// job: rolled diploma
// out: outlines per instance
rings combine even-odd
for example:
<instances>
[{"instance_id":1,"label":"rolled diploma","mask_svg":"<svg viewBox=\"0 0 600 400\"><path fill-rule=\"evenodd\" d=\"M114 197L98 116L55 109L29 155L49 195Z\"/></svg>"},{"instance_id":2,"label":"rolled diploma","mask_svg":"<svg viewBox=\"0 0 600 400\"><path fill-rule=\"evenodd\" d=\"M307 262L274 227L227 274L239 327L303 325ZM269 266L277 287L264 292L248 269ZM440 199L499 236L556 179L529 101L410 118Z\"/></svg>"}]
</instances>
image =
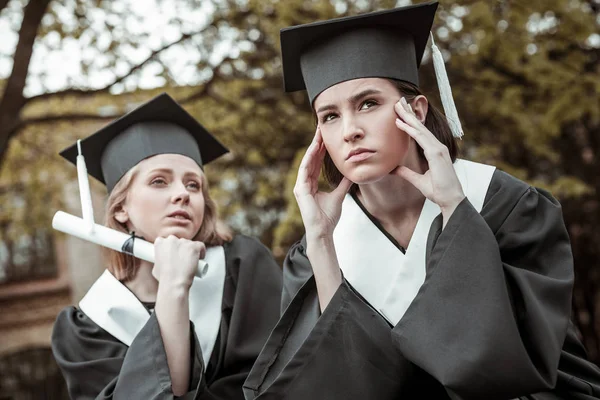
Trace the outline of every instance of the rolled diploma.
<instances>
[{"instance_id":1,"label":"rolled diploma","mask_svg":"<svg viewBox=\"0 0 600 400\"><path fill-rule=\"evenodd\" d=\"M123 245L131 236L125 233L114 230L98 224L94 224L93 231L89 231L89 226L87 222L80 218L61 211L57 211L54 216L52 222L52 227L57 230L90 242L121 252ZM133 255L137 258L154 263L154 245L151 243L139 238L134 238ZM207 271L208 265L204 260L199 260L196 276L201 277L205 276Z\"/></svg>"}]
</instances>

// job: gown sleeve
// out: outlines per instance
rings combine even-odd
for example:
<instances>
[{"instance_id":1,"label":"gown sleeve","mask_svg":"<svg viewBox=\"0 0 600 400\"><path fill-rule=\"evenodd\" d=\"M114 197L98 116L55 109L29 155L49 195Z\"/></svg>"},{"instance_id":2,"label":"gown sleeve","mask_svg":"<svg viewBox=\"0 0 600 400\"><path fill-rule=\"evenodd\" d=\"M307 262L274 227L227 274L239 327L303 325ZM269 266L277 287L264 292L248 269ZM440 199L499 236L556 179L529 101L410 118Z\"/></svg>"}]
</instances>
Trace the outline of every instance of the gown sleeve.
<instances>
[{"instance_id":1,"label":"gown sleeve","mask_svg":"<svg viewBox=\"0 0 600 400\"><path fill-rule=\"evenodd\" d=\"M393 329L392 336L400 352L442 384L452 399L491 398L512 398L555 388L557 380L558 367L570 320L573 279L573 261L569 239L559 203L547 193L525 185L513 185L508 190L499 192L488 201L480 215L466 198L458 207L442 231L440 215L434 223L429 237L426 280L405 315Z\"/></svg>"},{"instance_id":2,"label":"gown sleeve","mask_svg":"<svg viewBox=\"0 0 600 400\"><path fill-rule=\"evenodd\" d=\"M191 352L190 385L188 393L178 398L205 400L243 400L242 384L278 318L281 292L281 270L267 249L254 239L240 238L233 241L226 249L226 274L222 309L223 313L218 340L207 369L203 362L202 351L195 332L202 327L195 327L191 322ZM156 316L152 314L146 324L128 347L99 327L80 310L71 307L62 311L57 318L52 337L53 353L66 381L71 399L105 399L124 400L174 399L166 355Z\"/></svg>"},{"instance_id":3,"label":"gown sleeve","mask_svg":"<svg viewBox=\"0 0 600 400\"><path fill-rule=\"evenodd\" d=\"M171 382L166 355L156 316L152 314L129 348L99 327L81 311L73 307L65 309L58 315L52 335L52 351L66 381L71 399L171 399L175 398L171 390ZM201 381L203 366L201 350L192 324L191 368L190 399L197 390Z\"/></svg>"},{"instance_id":4,"label":"gown sleeve","mask_svg":"<svg viewBox=\"0 0 600 400\"><path fill-rule=\"evenodd\" d=\"M320 314L318 298L311 266L305 252L304 240L291 247L284 263L284 282L291 277L290 282L284 284L282 304L283 314L270 336L244 385L246 400L259 399L263 400L278 399L294 400L309 399L396 399L398 394L408 394L407 382L412 379L414 369L395 348L390 336L391 326L344 280L325 310ZM286 305L286 289L291 298Z\"/></svg>"}]
</instances>

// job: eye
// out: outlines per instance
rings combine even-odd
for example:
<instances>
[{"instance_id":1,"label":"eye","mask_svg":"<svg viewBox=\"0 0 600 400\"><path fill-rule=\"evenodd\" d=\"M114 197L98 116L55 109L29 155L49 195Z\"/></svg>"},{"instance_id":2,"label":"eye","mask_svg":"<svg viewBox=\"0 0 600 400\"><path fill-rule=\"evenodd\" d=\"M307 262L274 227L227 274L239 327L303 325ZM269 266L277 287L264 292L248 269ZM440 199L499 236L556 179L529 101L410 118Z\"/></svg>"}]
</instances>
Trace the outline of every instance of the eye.
<instances>
[{"instance_id":1,"label":"eye","mask_svg":"<svg viewBox=\"0 0 600 400\"><path fill-rule=\"evenodd\" d=\"M152 179L152 180L150 184L154 186L163 186L167 184L167 182L164 178L159 177Z\"/></svg>"},{"instance_id":2,"label":"eye","mask_svg":"<svg viewBox=\"0 0 600 400\"><path fill-rule=\"evenodd\" d=\"M321 123L329 122L337 117L337 115L333 113L329 113L329 114L324 115L321 120Z\"/></svg>"},{"instance_id":3,"label":"eye","mask_svg":"<svg viewBox=\"0 0 600 400\"><path fill-rule=\"evenodd\" d=\"M191 188L193 190L199 190L200 188L200 184L198 182L194 181L191 181L187 183L186 187Z\"/></svg>"},{"instance_id":4,"label":"eye","mask_svg":"<svg viewBox=\"0 0 600 400\"><path fill-rule=\"evenodd\" d=\"M361 104L360 110L363 110L368 109L378 104L375 100L370 99L365 101Z\"/></svg>"}]
</instances>

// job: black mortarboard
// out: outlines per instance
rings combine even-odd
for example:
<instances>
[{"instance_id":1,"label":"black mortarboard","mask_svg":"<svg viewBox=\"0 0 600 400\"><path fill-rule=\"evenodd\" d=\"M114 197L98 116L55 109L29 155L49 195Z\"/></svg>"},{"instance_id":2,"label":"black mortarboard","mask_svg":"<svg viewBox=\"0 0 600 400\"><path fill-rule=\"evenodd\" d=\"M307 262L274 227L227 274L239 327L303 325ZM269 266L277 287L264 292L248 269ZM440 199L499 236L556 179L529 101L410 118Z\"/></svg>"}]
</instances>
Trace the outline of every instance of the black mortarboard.
<instances>
[{"instance_id":1,"label":"black mortarboard","mask_svg":"<svg viewBox=\"0 0 600 400\"><path fill-rule=\"evenodd\" d=\"M81 141L82 154L85 158L88 173L106 185L110 193L114 186L127 171L144 159L157 154L180 154L191 158L201 166L228 152L228 150L174 100L167 94L163 93L107 125L92 135ZM78 153L77 143L59 153L75 165Z\"/></svg>"},{"instance_id":2,"label":"black mortarboard","mask_svg":"<svg viewBox=\"0 0 600 400\"><path fill-rule=\"evenodd\" d=\"M319 93L335 84L352 79L371 77L389 78L406 81L418 85L418 70L428 39L438 4L437 1L349 17L333 19L281 29L281 47L285 90L289 92L306 89L308 93L311 104Z\"/></svg>"}]
</instances>

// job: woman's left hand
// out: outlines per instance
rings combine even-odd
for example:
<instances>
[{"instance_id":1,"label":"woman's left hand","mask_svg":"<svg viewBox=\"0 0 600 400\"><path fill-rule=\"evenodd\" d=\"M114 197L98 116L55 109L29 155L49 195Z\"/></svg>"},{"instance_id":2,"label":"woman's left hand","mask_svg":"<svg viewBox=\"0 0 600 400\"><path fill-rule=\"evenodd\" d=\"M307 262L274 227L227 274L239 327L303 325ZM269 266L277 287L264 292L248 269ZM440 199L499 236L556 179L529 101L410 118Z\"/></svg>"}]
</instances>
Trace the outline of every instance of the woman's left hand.
<instances>
[{"instance_id":1,"label":"woman's left hand","mask_svg":"<svg viewBox=\"0 0 600 400\"><path fill-rule=\"evenodd\" d=\"M396 120L396 126L413 138L423 150L429 166L428 171L421 175L405 166L401 166L395 170L395 173L410 182L425 196L440 207L443 215L445 225L455 209L465 197L462 187L454 169L447 147L438 140L423 124L417 117L403 97L395 106L395 110L398 116Z\"/></svg>"}]
</instances>

